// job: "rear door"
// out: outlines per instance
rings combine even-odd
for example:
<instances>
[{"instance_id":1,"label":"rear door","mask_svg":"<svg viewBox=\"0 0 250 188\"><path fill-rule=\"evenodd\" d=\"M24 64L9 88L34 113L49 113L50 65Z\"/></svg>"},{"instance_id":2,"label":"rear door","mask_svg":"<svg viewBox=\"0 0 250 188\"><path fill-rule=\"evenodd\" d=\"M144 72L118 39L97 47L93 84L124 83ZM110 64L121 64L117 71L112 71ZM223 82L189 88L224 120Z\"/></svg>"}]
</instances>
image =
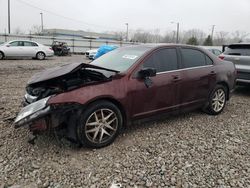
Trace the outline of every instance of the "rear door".
<instances>
[{"instance_id":1,"label":"rear door","mask_svg":"<svg viewBox=\"0 0 250 188\"><path fill-rule=\"evenodd\" d=\"M182 72L184 79L182 83L182 87L180 89L180 105L190 107L204 104L208 97L210 92L213 88L216 82L216 74L212 59L203 52L197 49L190 48L186 47L183 47L178 50L180 50L182 66L181 72Z\"/></svg>"},{"instance_id":2,"label":"rear door","mask_svg":"<svg viewBox=\"0 0 250 188\"><path fill-rule=\"evenodd\" d=\"M31 57L35 57L38 50L38 45L36 43L27 41L24 41L23 52L24 56Z\"/></svg>"},{"instance_id":3,"label":"rear door","mask_svg":"<svg viewBox=\"0 0 250 188\"><path fill-rule=\"evenodd\" d=\"M170 111L176 106L177 102L178 95L177 86L181 76L178 70L179 66L178 65L178 59L177 52L175 48L162 48L164 49L159 49L153 52L143 63L135 72L136 73L142 68L154 68L158 71L155 77L150 78L151 82L152 82L150 87L147 87L144 80L137 78L131 78L129 85L132 87L130 95L131 103L132 117L136 118L136 117L154 114L154 113Z\"/></svg>"}]
</instances>

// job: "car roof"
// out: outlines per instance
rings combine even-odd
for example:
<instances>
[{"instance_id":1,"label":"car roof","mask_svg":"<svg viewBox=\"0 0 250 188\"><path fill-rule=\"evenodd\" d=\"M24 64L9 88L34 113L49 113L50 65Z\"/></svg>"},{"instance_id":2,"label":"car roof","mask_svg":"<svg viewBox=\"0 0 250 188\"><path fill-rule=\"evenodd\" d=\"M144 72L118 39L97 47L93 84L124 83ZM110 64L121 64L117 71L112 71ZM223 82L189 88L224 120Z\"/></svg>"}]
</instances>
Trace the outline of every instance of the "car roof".
<instances>
[{"instance_id":1,"label":"car roof","mask_svg":"<svg viewBox=\"0 0 250 188\"><path fill-rule=\"evenodd\" d=\"M9 41L8 43L15 42L20 42L18 41L23 42L33 42L38 44L40 44L34 41L26 40L11 40L13 41Z\"/></svg>"},{"instance_id":2,"label":"car roof","mask_svg":"<svg viewBox=\"0 0 250 188\"><path fill-rule=\"evenodd\" d=\"M205 50L199 46L188 45L184 44L166 43L151 43L149 44L142 44L134 45L123 47L124 48L148 48L153 50L154 49L161 47L186 47L198 49Z\"/></svg>"}]
</instances>

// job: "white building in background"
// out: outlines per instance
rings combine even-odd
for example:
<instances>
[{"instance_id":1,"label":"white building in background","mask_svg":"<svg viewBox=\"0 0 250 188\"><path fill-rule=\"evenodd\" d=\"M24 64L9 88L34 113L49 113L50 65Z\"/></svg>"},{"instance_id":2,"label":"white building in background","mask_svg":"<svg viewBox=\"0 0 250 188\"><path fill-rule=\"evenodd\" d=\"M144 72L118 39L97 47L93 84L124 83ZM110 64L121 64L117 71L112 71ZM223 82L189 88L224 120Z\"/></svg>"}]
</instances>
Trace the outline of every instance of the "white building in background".
<instances>
[{"instance_id":1,"label":"white building in background","mask_svg":"<svg viewBox=\"0 0 250 188\"><path fill-rule=\"evenodd\" d=\"M109 40L120 40L121 38L121 37L116 35L103 33L89 32L84 31L80 30L75 31L77 30L58 29L44 29L43 31L43 35L57 37L71 37L85 39L92 39Z\"/></svg>"}]
</instances>

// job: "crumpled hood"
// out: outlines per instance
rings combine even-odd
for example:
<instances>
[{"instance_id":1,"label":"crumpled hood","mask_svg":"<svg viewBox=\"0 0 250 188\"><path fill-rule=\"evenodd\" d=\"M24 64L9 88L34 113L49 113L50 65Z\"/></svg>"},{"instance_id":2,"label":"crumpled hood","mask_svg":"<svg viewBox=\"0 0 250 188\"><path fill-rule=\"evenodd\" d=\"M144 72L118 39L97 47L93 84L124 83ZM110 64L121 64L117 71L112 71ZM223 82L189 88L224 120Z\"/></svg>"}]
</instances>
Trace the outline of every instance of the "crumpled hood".
<instances>
[{"instance_id":1,"label":"crumpled hood","mask_svg":"<svg viewBox=\"0 0 250 188\"><path fill-rule=\"evenodd\" d=\"M110 71L113 72L120 72L118 71L117 71L100 67L93 65L80 62L76 63L72 63L65 65L59 66L52 68L46 69L38 73L34 74L28 82L28 85L46 81L56 78L61 77L68 74L73 73L78 70L84 67L87 68L93 68Z\"/></svg>"}]
</instances>

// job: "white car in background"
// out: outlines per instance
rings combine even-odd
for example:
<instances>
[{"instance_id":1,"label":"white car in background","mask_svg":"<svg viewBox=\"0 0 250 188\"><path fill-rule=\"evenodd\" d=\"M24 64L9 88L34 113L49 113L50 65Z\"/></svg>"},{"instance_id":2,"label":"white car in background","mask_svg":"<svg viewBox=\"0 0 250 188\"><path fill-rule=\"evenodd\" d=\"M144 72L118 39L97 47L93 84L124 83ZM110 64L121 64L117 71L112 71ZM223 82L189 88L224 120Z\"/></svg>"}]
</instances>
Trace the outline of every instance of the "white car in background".
<instances>
[{"instance_id":1,"label":"white car in background","mask_svg":"<svg viewBox=\"0 0 250 188\"><path fill-rule=\"evenodd\" d=\"M0 45L0 60L5 58L12 57L30 57L35 58L39 60L43 60L47 57L50 57L54 55L54 52L51 47L43 45L33 41L17 40L15 41L11 41Z\"/></svg>"},{"instance_id":2,"label":"white car in background","mask_svg":"<svg viewBox=\"0 0 250 188\"><path fill-rule=\"evenodd\" d=\"M99 49L92 49L85 52L86 57L93 60L98 50Z\"/></svg>"}]
</instances>

